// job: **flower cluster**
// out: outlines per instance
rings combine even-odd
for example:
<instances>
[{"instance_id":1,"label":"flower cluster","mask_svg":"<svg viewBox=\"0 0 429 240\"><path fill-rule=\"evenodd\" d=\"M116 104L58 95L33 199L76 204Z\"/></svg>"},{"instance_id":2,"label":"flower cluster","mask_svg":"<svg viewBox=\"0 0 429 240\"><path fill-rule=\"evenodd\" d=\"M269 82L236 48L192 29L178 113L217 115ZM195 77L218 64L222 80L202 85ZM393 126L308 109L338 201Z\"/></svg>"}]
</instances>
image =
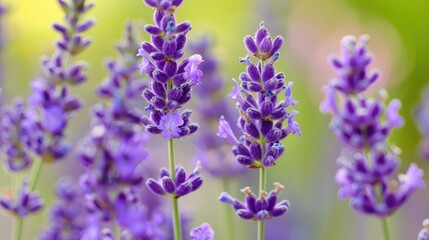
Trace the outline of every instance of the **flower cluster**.
<instances>
[{"instance_id":1,"label":"flower cluster","mask_svg":"<svg viewBox=\"0 0 429 240\"><path fill-rule=\"evenodd\" d=\"M88 3L84 0L73 0L68 2L59 0L59 3L65 13L64 24L54 24L53 28L61 34L62 38L56 42L56 52L53 56L42 59L42 66L46 76L36 79L30 84L33 91L29 98L28 118L33 122L32 126L31 143L30 148L46 162L49 162L62 159L69 152L70 148L64 141L64 131L67 126L69 116L82 106L77 97L69 95L69 86L78 85L83 83L87 80L84 71L86 67L83 63L73 63L69 64L71 58L86 49L90 44L90 40L81 35L90 28L94 24L94 20L81 20L82 16L93 7L93 3Z\"/></svg>"},{"instance_id":2,"label":"flower cluster","mask_svg":"<svg viewBox=\"0 0 429 240\"><path fill-rule=\"evenodd\" d=\"M292 98L292 81L286 84L284 73L276 73L274 64L279 57L279 50L282 46L284 41L282 37L278 35L273 41L265 25L261 23L254 36L247 35L244 39L244 43L248 52L259 60L257 64L253 63L249 55L239 60L247 65L246 71L240 74L240 84L234 79L234 85L229 97L237 101L237 107L240 115L237 121L237 125L242 133L241 137L237 139L228 121L222 115L219 124L218 136L223 137L234 145L232 151L238 163L247 167L260 169L259 184L259 199L254 195L248 186L242 190L246 195L245 204L233 198L225 192L220 195L219 201L230 204L236 212L237 216L246 220L257 220L260 237L264 237L264 221L285 214L289 208L289 202L285 200L277 203L277 195L283 187L280 183L274 183L275 189L268 194L265 190L266 186L266 168L273 166L284 152L284 147L281 141L291 133L301 135L300 127L293 117L299 112L287 109L294 106L298 103ZM284 93L284 100L279 100L279 94Z\"/></svg>"},{"instance_id":3,"label":"flower cluster","mask_svg":"<svg viewBox=\"0 0 429 240\"><path fill-rule=\"evenodd\" d=\"M200 174L201 167L198 161L196 167L191 174L187 175L184 168L180 166L176 166L175 175L175 181L171 178L170 173L167 169L161 167L159 174L159 180L157 181L151 178L147 179L146 185L155 193L162 195L169 195L177 199L192 192L197 190L201 186L203 182L202 178Z\"/></svg>"},{"instance_id":4,"label":"flower cluster","mask_svg":"<svg viewBox=\"0 0 429 240\"><path fill-rule=\"evenodd\" d=\"M83 199L82 194L79 188L71 180L66 178L60 180L56 188L56 192L57 202L53 205L49 215L49 225L41 235L39 239L44 240L80 239L83 235L86 228L83 216L84 216Z\"/></svg>"},{"instance_id":5,"label":"flower cluster","mask_svg":"<svg viewBox=\"0 0 429 240\"><path fill-rule=\"evenodd\" d=\"M221 117L219 125L219 130L218 135L226 139L234 145L233 152L238 162L243 165L253 168L268 167L273 166L284 151L284 147L280 141L285 138L291 133L301 135L301 133L298 123L293 119L298 112L294 110L288 112L287 107L294 106L298 103L292 98L292 81L285 85L285 77L283 73L276 73L274 65L279 56L278 51L282 45L284 40L279 36L273 40L262 23L255 36L246 36L244 40L246 47L250 53L261 60L256 64L252 63L249 56L240 60L247 65L247 71L240 74L240 86L234 79L234 86L232 91L229 96L233 99L237 100L237 104L240 114L238 121L238 125L243 134L238 140L233 133L230 124ZM285 99L279 102L278 95L284 91Z\"/></svg>"},{"instance_id":6,"label":"flower cluster","mask_svg":"<svg viewBox=\"0 0 429 240\"><path fill-rule=\"evenodd\" d=\"M183 2L181 1L156 1L146 0L145 2L150 6L157 8L154 14L154 21L157 25L146 25L145 29L151 36L151 42L143 42L139 50L138 55L143 59L139 66L140 71L145 73L153 80L148 87L143 92L143 96L148 103L146 110L151 112L150 117L143 117L142 121L145 126L147 131L153 134L161 134L165 139L180 138L192 134L198 129L198 125L190 121L191 112L186 110L180 114L178 109L180 108L191 99L191 91L192 87L198 84L202 76L202 71L198 69L198 65L203 62L201 56L197 54L191 56L180 61L184 54L184 49L186 41L186 35L191 28L190 22L176 23L174 12L177 7Z\"/></svg>"},{"instance_id":7,"label":"flower cluster","mask_svg":"<svg viewBox=\"0 0 429 240\"><path fill-rule=\"evenodd\" d=\"M5 210L10 213L19 218L23 218L29 214L38 212L44 205L38 193L32 192L29 187L27 182L24 182L18 191L17 195L15 196L11 193L4 196L0 196L0 206Z\"/></svg>"},{"instance_id":8,"label":"flower cluster","mask_svg":"<svg viewBox=\"0 0 429 240\"><path fill-rule=\"evenodd\" d=\"M266 220L271 218L280 216L286 213L289 209L290 205L289 201L285 200L278 202L278 193L285 188L279 182L274 182L275 189L268 193L264 191L261 192L258 198L255 195L251 190L250 187L246 187L241 190L246 196L245 199L245 203L235 199L225 192L220 195L219 200L224 203L230 204L236 212L237 216L243 219L248 220Z\"/></svg>"},{"instance_id":9,"label":"flower cluster","mask_svg":"<svg viewBox=\"0 0 429 240\"><path fill-rule=\"evenodd\" d=\"M429 161L429 87L425 87L427 88L423 91L422 98L421 102L417 109L415 113L415 119L418 126L420 132L423 136L423 139L421 145L421 152L424 159L428 159Z\"/></svg>"},{"instance_id":10,"label":"flower cluster","mask_svg":"<svg viewBox=\"0 0 429 240\"><path fill-rule=\"evenodd\" d=\"M228 142L216 136L216 126L219 119L222 115L231 122L236 117L234 112L227 99L221 97L221 91L225 84L224 78L220 75L219 62L216 56L211 51L211 42L207 37L203 37L198 42L194 42L188 46L191 53L202 55L204 62L200 65L200 69L204 72L201 83L195 89L196 95L195 102L197 106L197 111L201 129L195 143L197 147L197 157L201 162L203 169L215 177L225 179L238 176L244 172L245 167L235 164L232 158ZM234 124L233 131L238 133L238 129Z\"/></svg>"},{"instance_id":11,"label":"flower cluster","mask_svg":"<svg viewBox=\"0 0 429 240\"><path fill-rule=\"evenodd\" d=\"M213 240L215 235L214 231L213 230L209 224L205 223L202 224L202 225L198 227L191 230L190 234L191 240Z\"/></svg>"},{"instance_id":12,"label":"flower cluster","mask_svg":"<svg viewBox=\"0 0 429 240\"><path fill-rule=\"evenodd\" d=\"M145 86L138 76L138 67L136 53L139 45L131 24L127 24L125 33L124 42L118 45L120 57L115 60L108 60L106 65L109 75L97 90L98 95L105 101L101 104L96 105L93 110L92 123L92 128L82 144L79 153L79 158L82 164L87 168L87 172L81 176L81 181L86 204L87 218L91 218L95 234L99 234L103 223L116 220L122 227L129 230L132 236L140 236L143 232L133 232L129 221L124 221L124 215L133 218L137 222L142 222L144 218L142 208L139 204L134 188L141 188L143 181L142 163L148 159L148 152L144 149L147 136L140 124L140 112L136 104L141 92ZM129 216L129 212L135 214ZM132 211L133 206L137 207ZM142 218L137 221L137 217Z\"/></svg>"},{"instance_id":13,"label":"flower cluster","mask_svg":"<svg viewBox=\"0 0 429 240\"><path fill-rule=\"evenodd\" d=\"M367 98L363 92L378 79L378 73L367 74L367 68L372 59L365 49L368 37L363 35L357 43L355 37L347 36L341 40L342 50L342 59L332 58L331 63L338 73L338 78L325 88L327 96L325 101L321 105L321 112L332 113L331 129L341 141L352 149L345 150L339 161L341 167L336 174L336 180L340 187L339 198L350 198L350 205L357 211L382 217L390 215L405 202L414 190L426 187L422 177L424 172L412 163L405 175L399 175L399 180L391 179L399 165L398 152L397 148L388 146L386 139L393 128L400 128L403 124L403 120L398 113L401 104L399 100L394 99L385 107L384 102L386 95L384 91L380 92L377 98Z\"/></svg>"}]
</instances>

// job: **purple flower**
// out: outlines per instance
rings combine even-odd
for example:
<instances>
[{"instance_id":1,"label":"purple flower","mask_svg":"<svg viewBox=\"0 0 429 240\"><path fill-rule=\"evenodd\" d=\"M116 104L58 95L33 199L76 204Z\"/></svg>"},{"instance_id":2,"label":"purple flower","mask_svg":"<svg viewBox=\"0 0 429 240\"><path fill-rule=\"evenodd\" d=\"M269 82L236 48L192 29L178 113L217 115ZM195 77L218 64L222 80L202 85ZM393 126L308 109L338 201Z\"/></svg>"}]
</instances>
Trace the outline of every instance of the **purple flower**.
<instances>
[{"instance_id":1,"label":"purple flower","mask_svg":"<svg viewBox=\"0 0 429 240\"><path fill-rule=\"evenodd\" d=\"M426 87L422 93L421 102L415 111L415 121L418 128L418 129L423 137L422 141L421 142L421 151L423 158L429 160L429 106L429 87Z\"/></svg>"},{"instance_id":2,"label":"purple flower","mask_svg":"<svg viewBox=\"0 0 429 240\"><path fill-rule=\"evenodd\" d=\"M0 207L6 211L16 216L17 217L22 218L28 215L28 214L37 213L44 205L38 193L32 192L29 187L27 182L24 182L18 191L16 197L11 195L6 195L0 196Z\"/></svg>"},{"instance_id":3,"label":"purple flower","mask_svg":"<svg viewBox=\"0 0 429 240\"><path fill-rule=\"evenodd\" d=\"M360 37L359 42L356 42L356 38L353 36L346 36L341 40L342 52L341 60L332 56L330 61L332 65L338 72L338 78L333 83L333 85L337 90L346 94L356 94L364 91L379 78L379 73L374 71L368 74L366 71L367 66L371 63L371 56L367 53L366 44L369 38L369 37L365 35Z\"/></svg>"},{"instance_id":4,"label":"purple flower","mask_svg":"<svg viewBox=\"0 0 429 240\"><path fill-rule=\"evenodd\" d=\"M179 198L192 192L197 190L201 186L203 182L202 176L200 175L201 167L201 163L197 162L196 166L191 174L187 175L184 168L180 166L176 166L175 174L176 178L174 182L171 177L170 173L166 168L162 168L159 173L159 177L158 181L152 178L150 178L146 181L146 185L155 193L161 195L167 195L175 198Z\"/></svg>"},{"instance_id":5,"label":"purple flower","mask_svg":"<svg viewBox=\"0 0 429 240\"><path fill-rule=\"evenodd\" d=\"M218 135L227 139L230 143L234 145L233 152L237 162L250 168L257 168L273 166L284 151L284 146L279 142L291 134L301 135L299 125L294 119L298 111L287 109L296 105L297 103L292 96L292 83L285 84L285 77L283 73L277 73L274 64L277 60L279 56L278 52L283 43L283 39L279 36L272 40L266 27L261 23L260 27L257 31L254 36L246 36L244 42L248 51L259 60L258 63L253 63L249 56L240 59L241 62L247 65L246 71L240 74L238 82L234 80L234 85L229 97L236 100L240 116L236 122L242 133L238 141L233 134L229 125L224 119L220 120ZM278 95L284 91L285 99L280 101ZM283 123L286 122L287 126Z\"/></svg>"},{"instance_id":6,"label":"purple flower","mask_svg":"<svg viewBox=\"0 0 429 240\"><path fill-rule=\"evenodd\" d=\"M332 114L331 129L337 135L338 139L352 149L345 152L338 162L341 167L337 172L335 179L340 186L338 193L339 198L350 199L350 206L361 213L374 215L382 218L392 214L405 202L416 189L425 188L422 178L424 172L412 163L406 175L399 175L398 181L392 177L399 165L398 151L396 147L389 147L386 140L393 128L400 128L403 124L403 120L398 112L402 103L396 99L392 100L385 108L384 101L387 95L384 90L379 92L377 98L367 98L364 94L365 90L378 78L378 73L373 73L368 77L366 71L371 59L366 53L367 36L361 37L361 41L357 45L354 37L347 36L342 39L343 56L342 60L332 59L332 63L338 74L338 79L333 81L324 90L327 96L320 108L322 112Z\"/></svg>"},{"instance_id":7,"label":"purple flower","mask_svg":"<svg viewBox=\"0 0 429 240\"><path fill-rule=\"evenodd\" d=\"M229 142L234 145L238 145L239 143L239 142L233 132L229 123L225 120L224 116L221 116L219 120L219 125L217 135L220 137L225 138Z\"/></svg>"},{"instance_id":8,"label":"purple flower","mask_svg":"<svg viewBox=\"0 0 429 240\"><path fill-rule=\"evenodd\" d=\"M285 188L279 182L274 182L275 189L268 193L264 191L261 192L258 199L252 191L251 191L250 187L246 187L241 190L246 196L245 199L245 203L235 199L225 192L221 193L221 194L218 200L224 203L230 204L236 212L237 216L243 219L248 220L266 220L271 218L280 216L286 213L290 207L290 203L286 200L281 201L277 202L279 192Z\"/></svg>"},{"instance_id":9,"label":"purple flower","mask_svg":"<svg viewBox=\"0 0 429 240\"><path fill-rule=\"evenodd\" d=\"M202 225L198 227L191 230L190 234L191 240L214 240L215 233L214 232L210 225L207 223L203 223Z\"/></svg>"},{"instance_id":10,"label":"purple flower","mask_svg":"<svg viewBox=\"0 0 429 240\"><path fill-rule=\"evenodd\" d=\"M144 116L141 121L146 127L146 131L152 134L163 134L164 138L183 137L192 134L198 129L198 125L190 121L191 112L185 110L182 115L183 124L180 128L180 131L176 129L178 121L173 122L167 121L163 121L161 127L161 119L165 116L175 112L178 109L191 100L191 91L194 85L198 84L202 75L202 71L197 68L202 61L201 55L196 54L181 60L184 55L184 50L186 42L186 36L191 28L190 22L177 23L175 18L174 9L180 5L182 1L172 0L149 0L145 2L150 6L157 8L154 17L155 25L146 25L144 30L151 35L151 42L144 42L142 43L137 55L143 59L139 66L140 71L146 73L152 80L148 87L144 89L142 95L147 103L145 110L150 112L150 116ZM165 126L166 123L172 123L172 126Z\"/></svg>"},{"instance_id":11,"label":"purple flower","mask_svg":"<svg viewBox=\"0 0 429 240\"><path fill-rule=\"evenodd\" d=\"M2 154L6 168L12 172L22 171L30 167L33 160L30 153L31 152L29 143L32 138L38 132L35 132L33 126L29 124L28 117L26 110L27 107L21 99L15 99L15 100L12 106L4 107L1 112L2 118L0 122L1 126L1 133L0 138Z\"/></svg>"},{"instance_id":12,"label":"purple flower","mask_svg":"<svg viewBox=\"0 0 429 240\"><path fill-rule=\"evenodd\" d=\"M418 240L429 240L429 219L425 219L422 223L423 228L419 233L417 239Z\"/></svg>"},{"instance_id":13,"label":"purple flower","mask_svg":"<svg viewBox=\"0 0 429 240\"><path fill-rule=\"evenodd\" d=\"M193 84L196 85L200 83L200 80L203 74L203 72L202 71L198 69L198 67L203 61L201 55L197 54L194 54L187 59L189 59L189 63L186 65L185 69L184 78L186 78L191 79Z\"/></svg>"},{"instance_id":14,"label":"purple flower","mask_svg":"<svg viewBox=\"0 0 429 240\"><path fill-rule=\"evenodd\" d=\"M49 218L49 225L42 233L39 239L41 240L70 239L79 239L81 238L86 227L85 222L85 212L83 195L78 187L69 179L61 179L57 185L56 190L57 201L54 204L50 211Z\"/></svg>"},{"instance_id":15,"label":"purple flower","mask_svg":"<svg viewBox=\"0 0 429 240\"><path fill-rule=\"evenodd\" d=\"M184 122L178 111L175 111L175 112L167 114L161 117L160 123L158 128L162 131L162 135L165 139L169 140L173 138L173 137L176 138L180 137L181 130L180 128L184 123Z\"/></svg>"}]
</instances>

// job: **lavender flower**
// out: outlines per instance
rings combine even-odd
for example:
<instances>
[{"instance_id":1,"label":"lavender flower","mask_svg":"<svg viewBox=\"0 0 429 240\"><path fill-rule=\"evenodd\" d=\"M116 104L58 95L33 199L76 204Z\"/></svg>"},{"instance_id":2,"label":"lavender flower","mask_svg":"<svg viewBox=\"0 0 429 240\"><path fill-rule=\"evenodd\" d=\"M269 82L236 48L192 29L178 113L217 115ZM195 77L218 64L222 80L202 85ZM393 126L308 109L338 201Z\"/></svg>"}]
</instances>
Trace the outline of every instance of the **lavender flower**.
<instances>
[{"instance_id":1,"label":"lavender flower","mask_svg":"<svg viewBox=\"0 0 429 240\"><path fill-rule=\"evenodd\" d=\"M179 62L179 60L184 54L184 49L186 41L186 35L191 28L190 22L185 22L177 24L173 13L182 1L145 1L149 6L158 8L154 15L154 20L157 25L146 25L145 29L151 36L152 42L143 42L139 50L138 55L142 58L142 62L139 66L141 72L145 72L153 81L143 92L143 96L149 105L145 109L151 112L150 117L145 117L141 120L145 126L147 131L153 134L161 134L165 139L180 138L192 134L198 129L198 125L190 122L191 111L185 111L181 113L182 121L178 119L179 113L175 112L191 99L191 91L192 87L199 83L203 73L198 69L198 65L202 62L202 57L196 54Z\"/></svg>"},{"instance_id":2,"label":"lavender flower","mask_svg":"<svg viewBox=\"0 0 429 240\"><path fill-rule=\"evenodd\" d=\"M74 240L81 239L86 228L85 219L85 209L83 203L84 203L82 194L79 188L69 179L61 179L56 188L56 192L57 200L51 209L49 217L50 217L49 225L41 235L39 239L42 240Z\"/></svg>"},{"instance_id":3,"label":"lavender flower","mask_svg":"<svg viewBox=\"0 0 429 240\"><path fill-rule=\"evenodd\" d=\"M223 139L216 137L216 130L214 128L222 114L230 121L236 117L228 101L224 98L220 98L219 94L226 83L220 73L218 58L210 51L211 43L207 37L188 45L192 54L201 54L204 60L199 67L204 73L200 84L195 88L196 96L194 99L197 106L197 112L201 125L199 136L195 142L197 149L196 158L201 160L203 169L215 177L225 179L237 176L243 173L246 167L235 164L228 142ZM237 127L230 131L239 132Z\"/></svg>"},{"instance_id":4,"label":"lavender flower","mask_svg":"<svg viewBox=\"0 0 429 240\"><path fill-rule=\"evenodd\" d=\"M26 106L22 99L16 99L11 107L6 107L2 109L1 130L1 140L2 144L1 148L3 155L4 162L8 171L14 172L21 171L29 168L33 160L29 150L29 142L31 138L32 128L27 119L26 110Z\"/></svg>"},{"instance_id":5,"label":"lavender flower","mask_svg":"<svg viewBox=\"0 0 429 240\"><path fill-rule=\"evenodd\" d=\"M159 180L157 181L151 178L147 179L146 185L155 193L161 195L169 195L174 198L179 198L192 192L197 190L201 186L203 182L202 178L200 174L201 166L199 162L198 162L196 167L191 174L187 175L184 168L180 166L176 166L175 175L176 177L175 182L171 177L170 173L166 168L161 168L159 175Z\"/></svg>"},{"instance_id":6,"label":"lavender flower","mask_svg":"<svg viewBox=\"0 0 429 240\"><path fill-rule=\"evenodd\" d=\"M31 192L27 182L24 182L18 191L17 195L13 196L12 194L4 196L0 196L0 206L1 208L19 218L23 218L29 214L33 214L38 212L44 205L38 193Z\"/></svg>"},{"instance_id":7,"label":"lavender flower","mask_svg":"<svg viewBox=\"0 0 429 240\"><path fill-rule=\"evenodd\" d=\"M333 115L331 128L341 142L345 143L350 149L345 151L339 161L341 168L337 171L336 180L340 187L338 194L340 198L349 198L351 206L356 210L365 214L370 214L383 218L389 216L403 204L416 189L424 188L425 184L422 179L423 171L414 164L410 165L408 172L404 175L399 175L398 180L391 178L399 166L398 149L388 145L386 140L393 128L400 128L403 124L403 118L398 114L401 104L399 100L394 99L385 107L384 102L386 95L385 91L380 92L378 97L374 99L368 98L364 95L364 91L378 78L378 74L374 73L367 78L366 69L372 59L366 54L366 44L368 37L362 36L357 44L354 37L346 36L341 42L343 50L343 56L341 60L333 58L331 62L333 66L338 72L338 79L333 81L325 90L327 96L325 101L321 105L321 111Z\"/></svg>"},{"instance_id":8,"label":"lavender flower","mask_svg":"<svg viewBox=\"0 0 429 240\"><path fill-rule=\"evenodd\" d=\"M75 0L68 2L61 0L57 1L65 12L65 24L59 24L57 23L53 25L54 30L60 33L62 38L56 42L56 48L57 52L51 57L45 57L42 61L42 66L45 73L45 77L37 78L30 84L33 91L29 98L29 104L32 107L28 109L29 121L32 121L32 137L30 142L30 146L33 151L42 158L44 162L49 162L62 159L69 151L69 146L65 144L64 132L71 114L78 110L82 105L76 97L69 95L69 86L81 84L86 81L86 77L84 73L85 65L78 63L67 64L69 58L77 55L87 48L90 44L90 40L82 36L82 33L86 31L93 25L94 21L92 20L81 21L81 17L90 9L93 7L93 3L88 3L84 0Z\"/></svg>"},{"instance_id":9,"label":"lavender flower","mask_svg":"<svg viewBox=\"0 0 429 240\"><path fill-rule=\"evenodd\" d=\"M423 90L422 99L420 104L418 107L415 112L415 120L419 130L423 137L421 144L421 152L424 159L429 159L429 123L428 125L429 119L429 87L426 87L424 91Z\"/></svg>"},{"instance_id":10,"label":"lavender flower","mask_svg":"<svg viewBox=\"0 0 429 240\"><path fill-rule=\"evenodd\" d=\"M266 220L271 218L280 216L286 213L290 207L290 203L286 200L281 201L277 203L277 197L280 191L284 189L283 185L277 182L274 182L275 189L268 193L264 191L261 192L258 198L255 195L251 190L250 187L246 187L241 190L246 196L245 199L245 203L242 202L230 196L228 193L224 192L220 195L219 200L224 203L230 204L236 212L237 216L243 219L248 220Z\"/></svg>"},{"instance_id":11,"label":"lavender flower","mask_svg":"<svg viewBox=\"0 0 429 240\"><path fill-rule=\"evenodd\" d=\"M127 230L132 237L137 237L144 233L136 231L126 218L135 219L142 216L136 199L132 204L137 210L125 208L123 198L130 195L134 196L136 194L125 194L129 191L134 192L134 187L140 188L143 181L141 164L148 159L148 153L145 149L147 136L140 124L140 113L135 103L140 97L140 93L145 86L137 76L138 72L137 59L135 55L138 45L132 25L127 23L125 35L125 41L118 46L120 57L115 60L109 60L106 65L109 75L97 90L98 94L106 103L96 105L93 110L92 129L80 147L79 156L80 161L87 169L87 173L82 175L80 180L85 197L85 202L87 214L87 218L91 218L91 227L86 229L85 236L90 239L99 235L101 230L100 226L107 222L117 222Z\"/></svg>"},{"instance_id":12,"label":"lavender flower","mask_svg":"<svg viewBox=\"0 0 429 240\"><path fill-rule=\"evenodd\" d=\"M247 72L240 74L240 86L235 80L233 89L229 96L233 99L236 99L240 114L238 121L238 125L243 134L240 138L237 138L231 129L230 124L221 117L219 127L218 135L227 139L230 143L234 145L233 152L237 161L241 164L253 168L268 167L274 165L277 160L284 151L284 147L280 141L285 138L290 134L294 134L301 135L298 123L293 119L297 112L293 110L288 113L287 108L298 104L292 98L291 88L292 83L285 85L285 77L283 73L275 73L274 62L278 59L279 55L278 51L283 43L283 39L279 36L273 41L264 25L262 23L254 37L250 36L246 36L244 41L247 49L253 55L260 59L257 65L252 63L249 56L239 60L247 65ZM285 96L285 100L278 102L278 95L284 91Z\"/></svg>"},{"instance_id":13,"label":"lavender flower","mask_svg":"<svg viewBox=\"0 0 429 240\"><path fill-rule=\"evenodd\" d=\"M214 232L210 225L207 223L203 223L202 225L196 228L192 229L190 233L191 239L192 240L214 240L215 233Z\"/></svg>"},{"instance_id":14,"label":"lavender flower","mask_svg":"<svg viewBox=\"0 0 429 240\"><path fill-rule=\"evenodd\" d=\"M429 219L425 219L422 224L423 228L419 233L418 235L417 240L429 240Z\"/></svg>"}]
</instances>

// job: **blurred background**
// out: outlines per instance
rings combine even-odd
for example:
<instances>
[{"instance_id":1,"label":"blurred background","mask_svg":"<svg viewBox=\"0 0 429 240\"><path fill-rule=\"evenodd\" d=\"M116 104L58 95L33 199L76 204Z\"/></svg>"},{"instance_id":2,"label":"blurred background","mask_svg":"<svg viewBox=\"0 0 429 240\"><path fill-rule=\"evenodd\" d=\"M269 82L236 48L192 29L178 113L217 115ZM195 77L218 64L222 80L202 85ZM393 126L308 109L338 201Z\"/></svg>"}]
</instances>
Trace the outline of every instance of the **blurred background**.
<instances>
[{"instance_id":1,"label":"blurred background","mask_svg":"<svg viewBox=\"0 0 429 240\"><path fill-rule=\"evenodd\" d=\"M411 162L415 162L429 173L429 163L420 158L417 147L421 138L413 120L413 110L418 103L423 86L429 83L429 14L429 0L404 1L396 0L317 0L186 0L176 15L179 21L190 20L194 29L188 34L190 42L205 34L213 38L215 55L220 59L222 73L228 85L224 90L225 97L231 88L232 82L245 68L237 59L246 55L242 42L243 37L256 31L260 21L264 21L272 36L281 35L285 37L285 45L280 52L281 56L276 66L278 71L283 71L288 81L294 81L294 97L299 103L297 109L300 113L297 118L303 133L302 137L290 136L285 142L286 152L275 167L269 170L268 182L280 181L286 188L280 196L289 200L293 204L287 215L268 222L267 239L319 240L370 239L381 239L380 224L378 219L361 215L349 208L347 201L339 200L336 194L338 187L334 181L336 162L342 148L328 128L330 117L319 112L319 105L324 97L320 89L336 75L327 62L328 55L339 55L339 42L343 35L370 35L369 49L375 56L372 66L382 72L381 80L371 88L372 93L379 87L387 88L390 97L399 99L404 103L400 112L407 122L403 128L395 131L389 141L402 148L400 172L405 172ZM59 36L51 30L51 23L61 21L62 13L55 0L3 0L9 11L3 18L4 48L1 56L4 67L3 91L5 104L10 104L15 95L25 97L30 93L29 82L41 73L39 61L41 56L53 53L53 41ZM121 37L124 24L128 19L143 24L152 22L152 10L143 4L142 0L96 0L96 7L88 14L97 20L97 24L87 35L93 37L93 45L78 58L89 63L89 82L72 90L82 98L85 106L79 115L72 118L69 132L71 141L77 142L90 127L89 113L92 105L98 100L94 90L106 75L103 63L108 56L116 56L115 45ZM200 190L180 200L183 207L192 217L192 228L208 221L217 233L217 239L226 239L224 234L225 224L220 213L223 206L216 200L223 188L217 180L204 173L206 182ZM393 239L400 240L415 239L424 218L429 217L429 192L417 191L407 203L389 219ZM82 169L72 153L68 160L44 167L41 182L42 194L47 197L48 205L53 199L53 186L59 177L65 175L77 176ZM178 161L189 169L192 165L195 152L189 138L177 143ZM26 231L24 239L33 239L46 221L46 213L30 217L26 221ZM231 187L230 194L241 199L240 189L247 185L257 189L257 171L249 170L246 179L237 180ZM234 223L238 228L236 239L252 239L256 224L235 219ZM0 213L0 239L8 239L12 221L8 216ZM9 185L10 176L1 171L0 176L0 190ZM163 156L164 152L155 152L156 157ZM142 39L146 40L148 36L142 32Z\"/></svg>"}]
</instances>

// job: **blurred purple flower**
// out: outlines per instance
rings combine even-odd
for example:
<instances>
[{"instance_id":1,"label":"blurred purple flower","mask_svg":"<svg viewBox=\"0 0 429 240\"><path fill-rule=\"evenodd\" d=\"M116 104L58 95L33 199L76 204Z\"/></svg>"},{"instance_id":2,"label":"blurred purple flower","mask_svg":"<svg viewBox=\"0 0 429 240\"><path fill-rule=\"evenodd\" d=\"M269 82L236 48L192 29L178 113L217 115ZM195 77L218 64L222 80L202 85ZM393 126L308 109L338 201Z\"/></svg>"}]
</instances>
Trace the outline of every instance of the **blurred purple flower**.
<instances>
[{"instance_id":1,"label":"blurred purple flower","mask_svg":"<svg viewBox=\"0 0 429 240\"><path fill-rule=\"evenodd\" d=\"M32 192L29 187L27 182L24 182L18 191L17 196L11 195L13 194L0 196L0 207L4 210L10 213L19 218L23 218L29 214L33 214L40 211L44 205L38 193Z\"/></svg>"},{"instance_id":2,"label":"blurred purple flower","mask_svg":"<svg viewBox=\"0 0 429 240\"><path fill-rule=\"evenodd\" d=\"M429 240L429 219L425 219L422 224L423 228L419 233L418 235L417 240Z\"/></svg>"},{"instance_id":3,"label":"blurred purple flower","mask_svg":"<svg viewBox=\"0 0 429 240\"><path fill-rule=\"evenodd\" d=\"M200 80L203 74L203 72L202 71L198 69L198 67L203 61L201 55L197 54L194 54L188 58L189 60L189 62L185 68L184 78L191 79L193 84L196 85L200 83Z\"/></svg>"},{"instance_id":4,"label":"blurred purple flower","mask_svg":"<svg viewBox=\"0 0 429 240\"><path fill-rule=\"evenodd\" d=\"M332 114L331 128L341 142L352 148L343 154L339 161L341 167L336 173L336 182L341 186L337 195L341 198L350 198L350 204L352 208L365 214L371 214L382 218L394 213L410 196L417 189L426 187L422 179L424 173L415 164L411 164L407 173L399 176L398 180L392 179L399 164L396 147L390 147L386 140L392 129L402 127L404 121L398 112L402 103L396 99L392 100L386 108L384 102L386 95L385 91L381 90L376 98L367 98L364 94L365 90L378 78L378 73L373 73L368 77L366 71L371 59L366 53L367 36L362 36L358 44L353 36L345 36L341 42L343 53L343 60L332 59L332 65L338 72L338 79L334 81L324 89L327 96L320 108L322 112Z\"/></svg>"},{"instance_id":5,"label":"blurred purple flower","mask_svg":"<svg viewBox=\"0 0 429 240\"><path fill-rule=\"evenodd\" d=\"M190 234L191 240L214 240L215 233L214 232L210 225L207 223L203 223L202 225L198 227L191 230Z\"/></svg>"},{"instance_id":6,"label":"blurred purple flower","mask_svg":"<svg viewBox=\"0 0 429 240\"><path fill-rule=\"evenodd\" d=\"M421 101L419 105L415 111L415 121L418 128L420 132L423 137L421 144L421 151L423 158L429 160L429 86L427 87L426 87L422 93L422 96Z\"/></svg>"}]
</instances>

